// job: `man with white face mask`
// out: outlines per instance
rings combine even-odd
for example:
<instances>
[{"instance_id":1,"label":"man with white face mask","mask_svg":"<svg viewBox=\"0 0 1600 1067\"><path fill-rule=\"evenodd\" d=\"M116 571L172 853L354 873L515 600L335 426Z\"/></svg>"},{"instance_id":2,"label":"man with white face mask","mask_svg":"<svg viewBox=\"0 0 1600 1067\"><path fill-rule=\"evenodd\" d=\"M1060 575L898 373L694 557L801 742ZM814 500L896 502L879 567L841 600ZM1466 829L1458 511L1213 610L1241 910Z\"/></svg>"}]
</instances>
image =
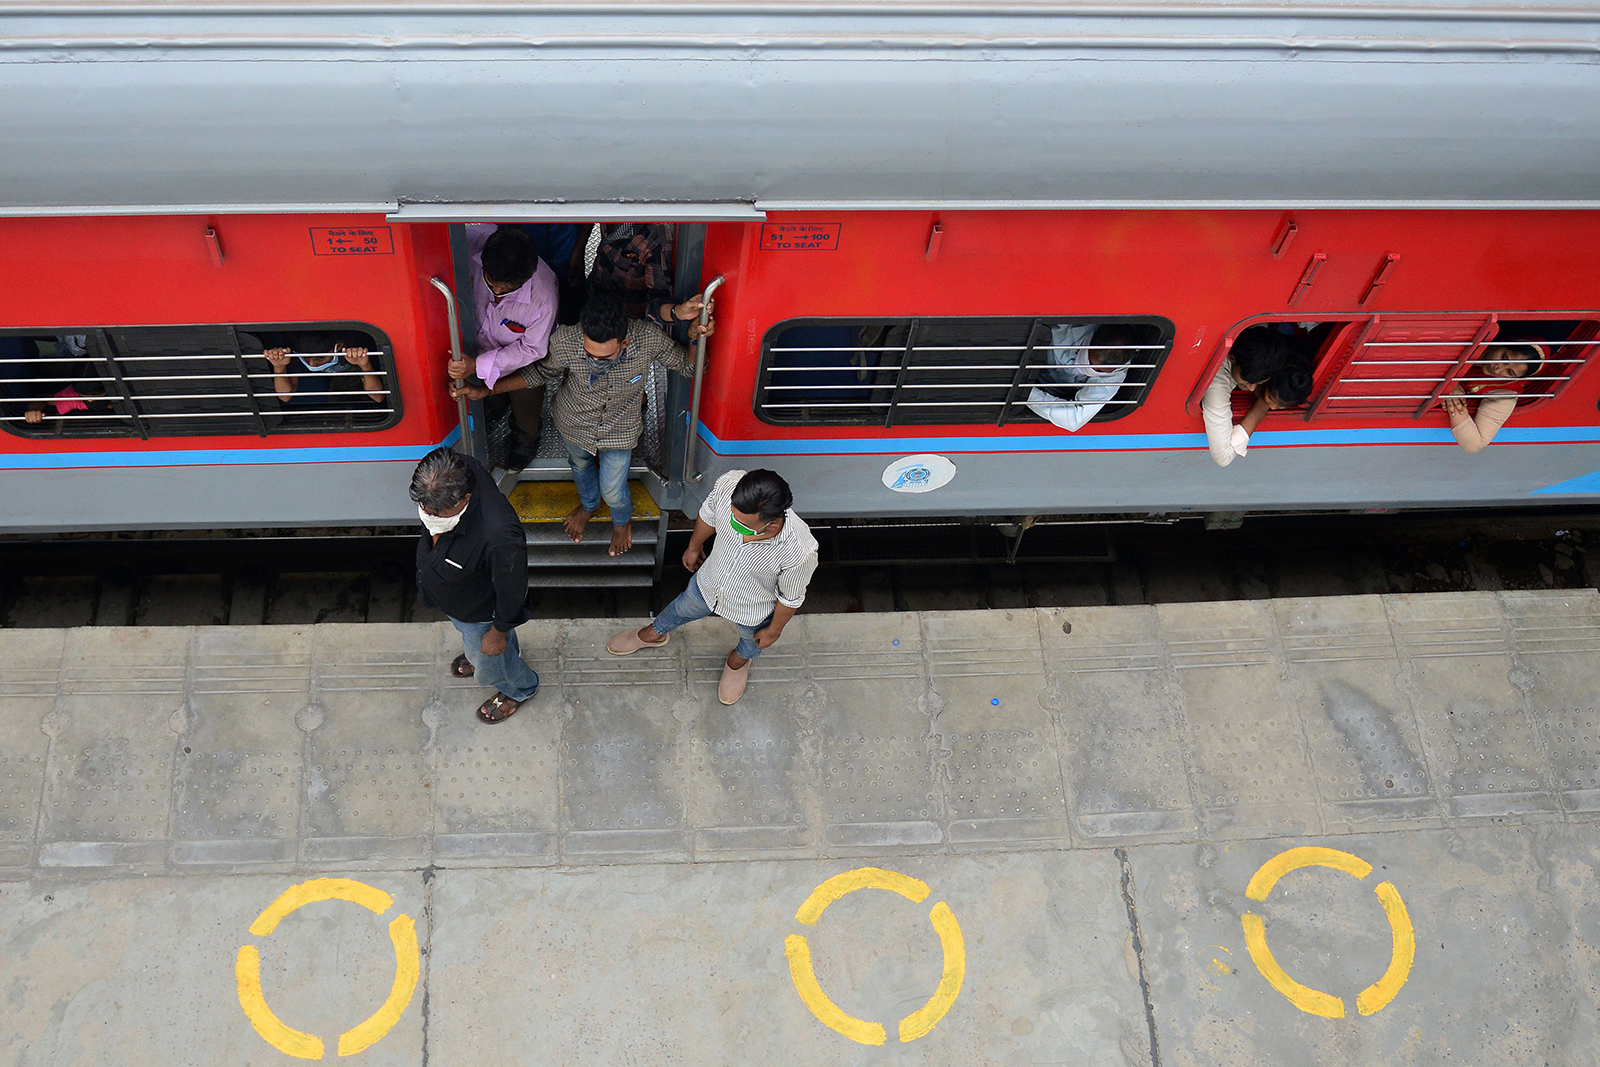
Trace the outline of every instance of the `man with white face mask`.
<instances>
[{"instance_id":1,"label":"man with white face mask","mask_svg":"<svg viewBox=\"0 0 1600 1067\"><path fill-rule=\"evenodd\" d=\"M476 711L481 721L492 724L506 720L538 690L539 677L521 658L515 627L529 618L525 603L527 584L526 542L520 519L508 500L499 492L488 471L475 460L441 446L425 456L414 471L410 492L426 530L417 546L417 585L420 602L444 612L463 637L464 654L455 658L450 671L458 678L474 677L497 692Z\"/></svg>"}]
</instances>

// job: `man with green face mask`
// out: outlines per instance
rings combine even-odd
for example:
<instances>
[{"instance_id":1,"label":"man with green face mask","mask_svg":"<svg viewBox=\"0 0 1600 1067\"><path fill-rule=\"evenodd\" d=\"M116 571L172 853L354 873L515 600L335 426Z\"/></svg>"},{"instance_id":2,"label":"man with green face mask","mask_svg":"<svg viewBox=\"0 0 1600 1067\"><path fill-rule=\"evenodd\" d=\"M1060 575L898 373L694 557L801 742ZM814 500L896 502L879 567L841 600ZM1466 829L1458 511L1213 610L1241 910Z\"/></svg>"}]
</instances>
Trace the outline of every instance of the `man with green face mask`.
<instances>
[{"instance_id":1,"label":"man with green face mask","mask_svg":"<svg viewBox=\"0 0 1600 1067\"><path fill-rule=\"evenodd\" d=\"M606 645L611 654L624 655L668 643L668 634L685 623L715 614L733 623L741 638L726 660L717 691L721 703L731 706L742 696L748 681L749 663L776 641L801 604L818 560L818 545L803 520L792 511L793 494L785 481L771 470L731 471L721 476L701 507L683 563L693 575L687 589L649 625L615 634ZM703 546L716 535L709 557Z\"/></svg>"}]
</instances>

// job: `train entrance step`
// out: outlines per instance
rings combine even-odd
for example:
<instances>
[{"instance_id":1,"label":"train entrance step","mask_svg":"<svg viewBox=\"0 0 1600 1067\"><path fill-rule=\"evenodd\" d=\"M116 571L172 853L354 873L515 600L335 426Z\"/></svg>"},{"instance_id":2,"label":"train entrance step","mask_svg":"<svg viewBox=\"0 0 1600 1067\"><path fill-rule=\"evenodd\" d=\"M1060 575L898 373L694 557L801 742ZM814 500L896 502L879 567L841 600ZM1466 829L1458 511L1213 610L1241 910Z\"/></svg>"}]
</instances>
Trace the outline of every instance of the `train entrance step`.
<instances>
[{"instance_id":1,"label":"train entrance step","mask_svg":"<svg viewBox=\"0 0 1600 1067\"><path fill-rule=\"evenodd\" d=\"M615 588L651 586L655 577L662 512L641 480L629 481L634 510L632 549L618 556L608 554L612 530L610 510L604 503L590 521L582 542L572 543L561 522L578 503L576 487L571 481L521 480L507 494L523 522L528 548L529 587L576 587Z\"/></svg>"}]
</instances>

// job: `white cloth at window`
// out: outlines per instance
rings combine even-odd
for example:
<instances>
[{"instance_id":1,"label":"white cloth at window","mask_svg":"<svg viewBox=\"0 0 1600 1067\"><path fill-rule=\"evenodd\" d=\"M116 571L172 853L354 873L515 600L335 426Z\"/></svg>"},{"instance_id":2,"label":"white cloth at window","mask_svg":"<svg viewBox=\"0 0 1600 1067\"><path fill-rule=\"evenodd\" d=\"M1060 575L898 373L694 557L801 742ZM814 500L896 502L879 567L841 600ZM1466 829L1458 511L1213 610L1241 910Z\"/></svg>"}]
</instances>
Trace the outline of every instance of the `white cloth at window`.
<instances>
[{"instance_id":1,"label":"white cloth at window","mask_svg":"<svg viewBox=\"0 0 1600 1067\"><path fill-rule=\"evenodd\" d=\"M1090 362L1088 346L1096 327L1092 325L1059 325L1052 328L1051 347L1046 352L1046 360L1051 366L1040 373L1040 381L1059 386L1079 385L1071 403L1038 387L1032 388L1026 402L1035 413L1067 432L1076 432L1095 416L1108 401L1114 399L1126 378L1128 368L1124 365L1108 369L1097 368Z\"/></svg>"},{"instance_id":2,"label":"white cloth at window","mask_svg":"<svg viewBox=\"0 0 1600 1067\"><path fill-rule=\"evenodd\" d=\"M1204 425L1211 457L1220 466L1227 467L1235 458L1246 456L1250 434L1233 422L1231 397L1238 385L1231 358L1225 361L1202 396L1201 405Z\"/></svg>"}]
</instances>

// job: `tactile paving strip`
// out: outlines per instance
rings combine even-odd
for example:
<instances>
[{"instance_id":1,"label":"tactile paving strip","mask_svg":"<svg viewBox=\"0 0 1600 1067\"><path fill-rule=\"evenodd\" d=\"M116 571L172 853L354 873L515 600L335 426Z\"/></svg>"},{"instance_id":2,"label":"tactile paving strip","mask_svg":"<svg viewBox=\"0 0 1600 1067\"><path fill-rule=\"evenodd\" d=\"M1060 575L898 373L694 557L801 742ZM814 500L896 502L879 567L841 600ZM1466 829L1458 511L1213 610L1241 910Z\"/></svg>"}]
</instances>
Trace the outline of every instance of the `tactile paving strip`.
<instances>
[{"instance_id":1,"label":"tactile paving strip","mask_svg":"<svg viewBox=\"0 0 1600 1067\"><path fill-rule=\"evenodd\" d=\"M1063 755L1074 794L1075 818L1079 831L1090 838L1110 839L1191 834L1197 826L1188 786L1177 695L1155 611L1149 608L1080 608L1055 610L1041 615L1041 632L1054 686Z\"/></svg>"},{"instance_id":2,"label":"tactile paving strip","mask_svg":"<svg viewBox=\"0 0 1600 1067\"><path fill-rule=\"evenodd\" d=\"M939 710L937 725L951 842L1070 838L1053 725L1038 699L1046 684L1035 611L989 612L982 627L974 627L968 614L933 613L925 617L927 662Z\"/></svg>"},{"instance_id":3,"label":"tactile paving strip","mask_svg":"<svg viewBox=\"0 0 1600 1067\"><path fill-rule=\"evenodd\" d=\"M1270 606L1259 602L1163 605L1157 610L1181 690L1192 755L1194 790L1205 826L1218 834L1306 833L1321 828L1315 792L1298 725L1278 685L1274 627Z\"/></svg>"},{"instance_id":4,"label":"tactile paving strip","mask_svg":"<svg viewBox=\"0 0 1600 1067\"><path fill-rule=\"evenodd\" d=\"M425 755L429 732L422 718L436 670L432 631L398 626L373 626L340 631L338 644L317 646L312 706L304 721L311 731L306 774L304 857L308 860L349 862L371 859L422 858L428 854L432 828L431 772Z\"/></svg>"},{"instance_id":5,"label":"tactile paving strip","mask_svg":"<svg viewBox=\"0 0 1600 1067\"><path fill-rule=\"evenodd\" d=\"M1505 593L1500 598L1511 628L1512 643L1525 672L1518 678L1527 694L1527 705L1541 735L1564 807L1572 811L1600 811L1600 695L1594 691L1592 665L1600 648L1600 604L1594 591L1585 591L1562 595Z\"/></svg>"},{"instance_id":6,"label":"tactile paving strip","mask_svg":"<svg viewBox=\"0 0 1600 1067\"><path fill-rule=\"evenodd\" d=\"M1548 790L1544 761L1520 694L1509 681L1516 666L1510 652L1497 599L1470 595L1437 595L1428 598L1386 597L1395 636L1406 663L1412 699L1422 731L1422 745L1455 815L1487 817L1554 810L1557 802Z\"/></svg>"},{"instance_id":7,"label":"tactile paving strip","mask_svg":"<svg viewBox=\"0 0 1600 1067\"><path fill-rule=\"evenodd\" d=\"M161 863L165 858L172 796L173 718L184 702L189 634L185 631L130 630L71 632L64 656L59 695L52 717L56 732L47 777L38 861L45 866L88 866Z\"/></svg>"},{"instance_id":8,"label":"tactile paving strip","mask_svg":"<svg viewBox=\"0 0 1600 1067\"><path fill-rule=\"evenodd\" d=\"M1382 602L1367 598L1334 598L1321 600L1281 601L1276 605L1286 662L1301 691L1299 709L1321 798L1326 807L1352 821L1434 818L1440 813L1432 794L1409 702L1394 683L1401 666Z\"/></svg>"},{"instance_id":9,"label":"tactile paving strip","mask_svg":"<svg viewBox=\"0 0 1600 1067\"><path fill-rule=\"evenodd\" d=\"M219 863L295 860L298 846L303 739L294 717L309 701L312 669L309 632L285 629L262 635L229 630L197 633L191 667L189 705L192 716L178 753L174 859L178 862Z\"/></svg>"},{"instance_id":10,"label":"tactile paving strip","mask_svg":"<svg viewBox=\"0 0 1600 1067\"><path fill-rule=\"evenodd\" d=\"M865 617L831 616L828 626L808 629L809 676L825 696L817 715L819 782L826 844L843 847L932 845L943 841L942 816L932 773L929 712L920 704L927 696L918 617L907 613L894 616Z\"/></svg>"},{"instance_id":11,"label":"tactile paving strip","mask_svg":"<svg viewBox=\"0 0 1600 1067\"><path fill-rule=\"evenodd\" d=\"M727 713L704 716L698 723L705 735L689 741L690 767L699 785L696 808L697 848L716 850L792 849L810 844L808 824L798 786L803 764L794 715L786 708L741 704Z\"/></svg>"},{"instance_id":12,"label":"tactile paving strip","mask_svg":"<svg viewBox=\"0 0 1600 1067\"><path fill-rule=\"evenodd\" d=\"M0 638L0 867L24 867L31 862L50 739L40 726L55 702L60 670L62 634L48 631L13 631Z\"/></svg>"},{"instance_id":13,"label":"tactile paving strip","mask_svg":"<svg viewBox=\"0 0 1600 1067\"><path fill-rule=\"evenodd\" d=\"M559 852L558 821L560 711L562 699L558 622L541 620L520 626L517 632L522 658L540 675L540 689L509 721L490 727L478 722L475 712L492 691L472 680L449 677L446 666L461 650L461 640L453 628L441 629L438 675L442 689L433 743L436 773L432 781L436 857L452 861L553 861Z\"/></svg>"}]
</instances>

